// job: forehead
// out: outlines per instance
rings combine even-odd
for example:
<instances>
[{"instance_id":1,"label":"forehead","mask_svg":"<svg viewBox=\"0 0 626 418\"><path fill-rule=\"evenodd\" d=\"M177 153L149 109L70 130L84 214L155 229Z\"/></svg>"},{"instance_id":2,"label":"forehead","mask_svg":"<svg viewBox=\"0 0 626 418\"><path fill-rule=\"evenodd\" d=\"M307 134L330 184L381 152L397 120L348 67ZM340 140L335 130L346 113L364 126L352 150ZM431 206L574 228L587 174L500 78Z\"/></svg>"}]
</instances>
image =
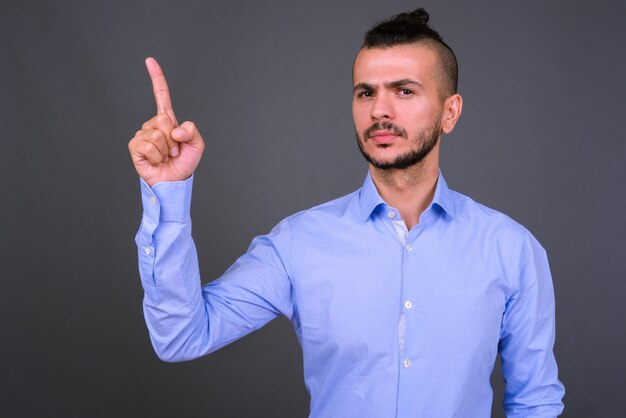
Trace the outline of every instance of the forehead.
<instances>
[{"instance_id":1,"label":"forehead","mask_svg":"<svg viewBox=\"0 0 626 418\"><path fill-rule=\"evenodd\" d=\"M396 45L388 48L365 48L360 50L355 60L353 71L353 81L354 85L361 83L377 84L407 78L426 83L434 80L437 60L436 52L431 47L421 44Z\"/></svg>"}]
</instances>

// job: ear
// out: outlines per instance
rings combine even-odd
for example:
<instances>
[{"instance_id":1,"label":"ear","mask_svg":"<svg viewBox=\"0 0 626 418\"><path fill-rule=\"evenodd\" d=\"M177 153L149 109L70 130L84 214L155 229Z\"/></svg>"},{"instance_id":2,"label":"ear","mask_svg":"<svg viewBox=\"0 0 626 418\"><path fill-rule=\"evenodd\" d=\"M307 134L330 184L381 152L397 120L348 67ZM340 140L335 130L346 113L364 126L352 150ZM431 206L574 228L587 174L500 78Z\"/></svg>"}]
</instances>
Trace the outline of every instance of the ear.
<instances>
[{"instance_id":1,"label":"ear","mask_svg":"<svg viewBox=\"0 0 626 418\"><path fill-rule=\"evenodd\" d=\"M462 110L463 101L461 95L457 94L453 94L444 101L442 128L443 133L447 134L452 132L461 114Z\"/></svg>"}]
</instances>

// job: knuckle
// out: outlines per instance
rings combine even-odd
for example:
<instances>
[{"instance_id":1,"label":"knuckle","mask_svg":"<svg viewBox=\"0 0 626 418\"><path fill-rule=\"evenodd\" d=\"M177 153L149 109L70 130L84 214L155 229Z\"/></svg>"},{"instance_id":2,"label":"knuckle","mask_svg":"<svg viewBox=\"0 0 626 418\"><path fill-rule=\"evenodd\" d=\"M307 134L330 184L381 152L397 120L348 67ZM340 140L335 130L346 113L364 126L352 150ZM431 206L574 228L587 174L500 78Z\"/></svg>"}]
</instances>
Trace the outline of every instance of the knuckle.
<instances>
[{"instance_id":1,"label":"knuckle","mask_svg":"<svg viewBox=\"0 0 626 418\"><path fill-rule=\"evenodd\" d=\"M149 154L150 150L150 145L152 145L148 142L142 141L142 142L134 146L133 148L136 152L140 154L145 155Z\"/></svg>"},{"instance_id":2,"label":"knuckle","mask_svg":"<svg viewBox=\"0 0 626 418\"><path fill-rule=\"evenodd\" d=\"M143 123L142 128L142 130L152 129L155 123L155 120L158 115L153 117L147 121Z\"/></svg>"},{"instance_id":3,"label":"knuckle","mask_svg":"<svg viewBox=\"0 0 626 418\"><path fill-rule=\"evenodd\" d=\"M164 139L164 137L163 133L159 130L152 130L149 135L149 138L154 142L160 141Z\"/></svg>"},{"instance_id":4,"label":"knuckle","mask_svg":"<svg viewBox=\"0 0 626 418\"><path fill-rule=\"evenodd\" d=\"M159 126L169 123L170 121L168 116L164 114L161 114L157 115L157 122Z\"/></svg>"},{"instance_id":5,"label":"knuckle","mask_svg":"<svg viewBox=\"0 0 626 418\"><path fill-rule=\"evenodd\" d=\"M137 147L140 140L138 132L133 138L132 137L128 143L128 147L131 151L137 148Z\"/></svg>"}]
</instances>

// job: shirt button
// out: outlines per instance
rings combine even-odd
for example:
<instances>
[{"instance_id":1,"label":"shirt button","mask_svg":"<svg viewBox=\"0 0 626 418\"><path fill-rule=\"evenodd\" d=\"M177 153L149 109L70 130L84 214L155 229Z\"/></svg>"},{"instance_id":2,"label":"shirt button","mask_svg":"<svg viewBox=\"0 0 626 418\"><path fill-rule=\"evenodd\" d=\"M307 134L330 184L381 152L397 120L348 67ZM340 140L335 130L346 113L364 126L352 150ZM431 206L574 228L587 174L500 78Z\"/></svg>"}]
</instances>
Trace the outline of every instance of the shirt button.
<instances>
[{"instance_id":1,"label":"shirt button","mask_svg":"<svg viewBox=\"0 0 626 418\"><path fill-rule=\"evenodd\" d=\"M145 249L145 253L148 255L150 255L152 251L150 247L146 247Z\"/></svg>"},{"instance_id":2,"label":"shirt button","mask_svg":"<svg viewBox=\"0 0 626 418\"><path fill-rule=\"evenodd\" d=\"M390 218L394 218L396 215L394 211L390 211L389 210L388 215Z\"/></svg>"},{"instance_id":3,"label":"shirt button","mask_svg":"<svg viewBox=\"0 0 626 418\"><path fill-rule=\"evenodd\" d=\"M405 301L404 305L406 309L411 309L412 307L412 302L410 301Z\"/></svg>"},{"instance_id":4,"label":"shirt button","mask_svg":"<svg viewBox=\"0 0 626 418\"><path fill-rule=\"evenodd\" d=\"M406 368L408 368L409 367L411 363L409 359L405 359L403 362L403 366Z\"/></svg>"},{"instance_id":5,"label":"shirt button","mask_svg":"<svg viewBox=\"0 0 626 418\"><path fill-rule=\"evenodd\" d=\"M157 200L155 196L152 196L150 199L150 200L152 204L156 204Z\"/></svg>"},{"instance_id":6,"label":"shirt button","mask_svg":"<svg viewBox=\"0 0 626 418\"><path fill-rule=\"evenodd\" d=\"M407 251L409 251L409 252L413 250L412 246L409 244L407 244L406 247Z\"/></svg>"}]
</instances>

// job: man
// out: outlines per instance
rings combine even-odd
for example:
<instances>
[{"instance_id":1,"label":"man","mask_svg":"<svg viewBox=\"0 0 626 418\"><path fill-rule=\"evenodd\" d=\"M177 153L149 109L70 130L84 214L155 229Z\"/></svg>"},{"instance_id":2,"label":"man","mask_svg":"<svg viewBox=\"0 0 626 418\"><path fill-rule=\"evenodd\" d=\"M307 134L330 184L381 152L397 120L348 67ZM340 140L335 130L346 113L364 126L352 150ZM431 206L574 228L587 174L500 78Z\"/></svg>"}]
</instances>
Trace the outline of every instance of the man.
<instances>
[{"instance_id":1,"label":"man","mask_svg":"<svg viewBox=\"0 0 626 418\"><path fill-rule=\"evenodd\" d=\"M177 124L163 73L154 59L147 59L159 113L144 125L128 145L142 184L144 215L137 237L146 319L155 350L164 361L180 361L196 358L213 351L258 328L280 314L290 318L303 349L305 381L311 396L311 417L489 417L493 395L489 380L498 351L501 355L506 388L504 407L508 417L555 417L561 413L563 391L552 350L554 339L554 297L545 251L528 231L511 219L449 189L439 170L439 139L453 130L462 110L462 97L456 93L457 65L453 52L427 24L428 14L421 8L377 25L369 31L353 65L353 115L358 146L369 163L369 172L361 190L284 219L268 235L255 238L246 254L239 258L219 279L201 288L189 217L192 177L205 145L193 123Z\"/></svg>"}]
</instances>

